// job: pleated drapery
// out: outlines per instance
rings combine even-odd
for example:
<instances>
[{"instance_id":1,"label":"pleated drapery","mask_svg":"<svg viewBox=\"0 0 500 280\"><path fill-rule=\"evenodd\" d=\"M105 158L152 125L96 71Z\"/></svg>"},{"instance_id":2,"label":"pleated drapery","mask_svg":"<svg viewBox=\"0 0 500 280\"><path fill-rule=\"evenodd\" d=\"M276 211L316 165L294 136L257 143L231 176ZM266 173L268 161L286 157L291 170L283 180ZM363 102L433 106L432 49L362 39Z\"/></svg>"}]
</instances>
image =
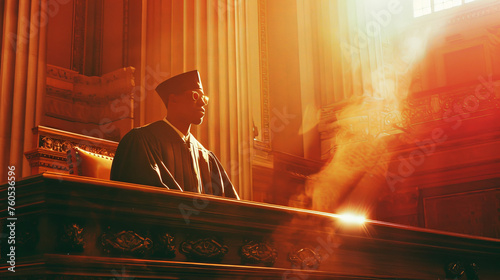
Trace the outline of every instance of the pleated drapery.
<instances>
[{"instance_id":1,"label":"pleated drapery","mask_svg":"<svg viewBox=\"0 0 500 280\"><path fill-rule=\"evenodd\" d=\"M211 97L204 123L200 126L192 127L191 132L209 149L215 152L221 161L242 198L251 200L251 151L252 147L248 72L247 65L249 57L247 47L247 1L233 0L149 0L143 2L141 73L142 89L138 107L140 108L135 125L142 125L164 118L165 112L158 109L162 103L154 90L155 85L169 77L187 71L196 69L200 71L205 92Z\"/></svg>"},{"instance_id":2,"label":"pleated drapery","mask_svg":"<svg viewBox=\"0 0 500 280\"><path fill-rule=\"evenodd\" d=\"M385 88L383 84L384 80L379 74L387 62L391 49L387 50L389 44L386 32L371 16L365 7L370 1L359 0L343 1L317 0L318 1L297 0L299 7L298 11L299 27L299 41L301 65L301 83L303 92L316 92L320 97L320 106L325 106L358 96L366 95L371 96L385 95ZM380 27L374 30L373 26Z\"/></svg>"},{"instance_id":3,"label":"pleated drapery","mask_svg":"<svg viewBox=\"0 0 500 280\"><path fill-rule=\"evenodd\" d=\"M0 181L4 183L7 179L7 166L15 166L16 178L30 175L30 165L24 157L23 152L33 148L32 128L40 124L42 113L43 97L45 89L46 49L46 30L49 17L47 0L21 1L2 1L3 9L2 19L3 25L1 53L0 86Z\"/></svg>"}]
</instances>

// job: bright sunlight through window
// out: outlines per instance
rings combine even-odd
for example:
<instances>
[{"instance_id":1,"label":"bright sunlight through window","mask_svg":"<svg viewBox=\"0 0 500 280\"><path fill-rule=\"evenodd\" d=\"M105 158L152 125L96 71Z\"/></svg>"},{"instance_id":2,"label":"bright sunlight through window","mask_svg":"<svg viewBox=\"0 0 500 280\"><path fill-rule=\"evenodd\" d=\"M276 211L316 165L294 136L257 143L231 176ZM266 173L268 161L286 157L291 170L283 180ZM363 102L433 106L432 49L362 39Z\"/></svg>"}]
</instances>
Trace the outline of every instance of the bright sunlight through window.
<instances>
[{"instance_id":1,"label":"bright sunlight through window","mask_svg":"<svg viewBox=\"0 0 500 280\"><path fill-rule=\"evenodd\" d=\"M414 17L418 17L440 11L459 6L463 4L470 3L476 0L413 0L413 5Z\"/></svg>"}]
</instances>

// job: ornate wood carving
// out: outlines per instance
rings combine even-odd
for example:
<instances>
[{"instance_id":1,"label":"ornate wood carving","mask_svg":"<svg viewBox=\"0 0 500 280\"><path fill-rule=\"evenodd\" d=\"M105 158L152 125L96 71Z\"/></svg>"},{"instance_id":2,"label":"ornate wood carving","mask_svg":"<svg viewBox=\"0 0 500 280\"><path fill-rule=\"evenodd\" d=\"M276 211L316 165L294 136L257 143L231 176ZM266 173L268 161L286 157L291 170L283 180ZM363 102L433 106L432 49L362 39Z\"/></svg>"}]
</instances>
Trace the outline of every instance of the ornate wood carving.
<instances>
[{"instance_id":1,"label":"ornate wood carving","mask_svg":"<svg viewBox=\"0 0 500 280\"><path fill-rule=\"evenodd\" d=\"M39 140L39 147L48 150L65 153L70 149L74 147L79 147L87 151L101 155L105 156L114 157L114 151L111 151L105 148L94 145L80 143L76 141L72 141L65 139L59 139L51 137L40 135Z\"/></svg>"},{"instance_id":2,"label":"ornate wood carving","mask_svg":"<svg viewBox=\"0 0 500 280\"><path fill-rule=\"evenodd\" d=\"M293 267L303 269L318 269L321 263L321 256L313 250L309 248L302 248L300 249L289 253L289 257L288 258L290 262L291 262Z\"/></svg>"},{"instance_id":3,"label":"ornate wood carving","mask_svg":"<svg viewBox=\"0 0 500 280\"><path fill-rule=\"evenodd\" d=\"M66 163L66 157L61 154L55 153L48 151L44 151L37 149L25 153L26 159L30 162L30 166L34 169L39 168L43 168L64 171L68 171L69 169ZM34 172L37 173L39 172Z\"/></svg>"},{"instance_id":4,"label":"ornate wood carving","mask_svg":"<svg viewBox=\"0 0 500 280\"><path fill-rule=\"evenodd\" d=\"M268 244L264 242L259 242L252 240L245 240L244 244L241 248L241 256L243 264L249 263L254 264L259 264L261 263L267 266L273 266L277 258L277 250Z\"/></svg>"},{"instance_id":5,"label":"ornate wood carving","mask_svg":"<svg viewBox=\"0 0 500 280\"><path fill-rule=\"evenodd\" d=\"M155 255L163 256L167 258L173 258L176 256L175 253L176 248L175 245L175 237L172 235L168 233L161 233L163 234L158 234L154 240L154 246L155 244L154 252L155 250Z\"/></svg>"},{"instance_id":6,"label":"ornate wood carving","mask_svg":"<svg viewBox=\"0 0 500 280\"><path fill-rule=\"evenodd\" d=\"M111 141L96 138L58 130L56 129L40 126L34 129L34 135L37 140L37 147L33 150L26 152L25 156L30 163L32 169L32 173L35 174L45 170L54 170L67 172L69 170L67 162L67 151L73 147L79 147L87 151L105 156L112 157L114 156L118 143Z\"/></svg>"},{"instance_id":7,"label":"ornate wood carving","mask_svg":"<svg viewBox=\"0 0 500 280\"><path fill-rule=\"evenodd\" d=\"M213 238L202 238L204 239L191 240L187 240L182 242L180 246L180 252L187 257L195 260L208 261L220 261L225 255L228 251L228 246L222 244L217 241Z\"/></svg>"},{"instance_id":8,"label":"ornate wood carving","mask_svg":"<svg viewBox=\"0 0 500 280\"><path fill-rule=\"evenodd\" d=\"M102 234L101 238L101 242L104 252L111 254L115 253L120 254L131 254L144 255L149 252L150 252L153 247L153 241L147 237L143 237L133 231L129 230L122 230L122 231L115 233L110 232Z\"/></svg>"},{"instance_id":9,"label":"ornate wood carving","mask_svg":"<svg viewBox=\"0 0 500 280\"><path fill-rule=\"evenodd\" d=\"M114 277L141 276L150 279L163 279L167 278L190 279L202 277L213 279L253 278L258 279L290 279L294 278L325 279L351 278L356 279L444 279L447 262L458 260L463 264L467 280L474 279L469 277L468 270L478 272L476 263L480 265L481 274L492 279L499 279L500 269L494 260L500 257L500 242L494 239L455 234L448 234L441 231L425 230L368 220L364 226L343 227L334 238L319 238L318 234L337 226L332 224L332 217L318 212L251 202L205 197L210 203L207 209L211 214L200 217L200 227L192 231L219 232L224 235L231 235L230 251L217 239L195 236L185 239L184 250L197 247L208 248L203 256L212 256L218 252L227 253L222 259L223 265L204 258L193 261L181 255L173 261L166 261L159 256L136 254L132 257L124 258L126 248L143 248L146 252L149 243L155 251L160 234L172 234L170 226L179 227L175 230L188 235L182 215L176 214L181 203L188 203L201 198L199 194L162 191L156 187L141 186L135 187L130 184L56 174L48 172L17 181L16 205L25 205L20 210L19 222L38 221L39 225L31 228L39 231L40 241L34 252L27 254L16 251L16 278L38 279L30 275L39 275L55 280L57 276ZM84 227L85 249L81 254L69 254L56 251L51 247L60 242L55 231L73 223ZM258 256L257 261L267 260L266 256L279 257L271 269L260 264L248 265L235 264L237 242L248 247L241 250L251 256ZM311 261L310 267L314 267L314 256L307 247L322 255L320 271L310 271L291 267L287 257L307 266L308 262L300 262L301 259ZM101 242L104 231L104 240L112 240L115 246L106 243L117 254L108 256L102 249ZM273 245L264 245L263 239L255 240L256 236L264 238L270 234L276 238ZM112 231L96 221L114 221ZM15 275L5 269L0 275L1 279ZM138 228L124 228L117 223L135 224ZM5 261L7 244L3 242L1 255ZM344 244L339 255L334 256L338 243ZM0 193L6 194L9 185L0 185ZM16 228L16 236L28 228ZM4 223L1 230L5 236L6 228ZM368 236L364 228L371 229ZM50 242L41 245L41 240Z\"/></svg>"},{"instance_id":10,"label":"ornate wood carving","mask_svg":"<svg viewBox=\"0 0 500 280\"><path fill-rule=\"evenodd\" d=\"M47 95L56 97L74 102L81 102L90 105L107 105L109 101L120 97L124 94L130 94L135 84L133 74L136 68L130 67L121 68L101 76L85 76L71 70L52 65L47 65Z\"/></svg>"},{"instance_id":11,"label":"ornate wood carving","mask_svg":"<svg viewBox=\"0 0 500 280\"><path fill-rule=\"evenodd\" d=\"M46 75L47 73L47 78L57 79L58 80L69 83L73 83L74 79L78 74L78 73L79 72L68 69L51 65L47 65L47 70Z\"/></svg>"},{"instance_id":12,"label":"ornate wood carving","mask_svg":"<svg viewBox=\"0 0 500 280\"><path fill-rule=\"evenodd\" d=\"M64 224L62 230L59 240L60 249L65 252L82 252L85 246L84 235L84 231L83 227L76 223Z\"/></svg>"},{"instance_id":13,"label":"ornate wood carving","mask_svg":"<svg viewBox=\"0 0 500 280\"><path fill-rule=\"evenodd\" d=\"M462 120L472 119L482 115L488 115L492 110L500 108L500 97L497 93L500 87L500 83L490 76L478 78L477 84L465 87L444 89L434 92L425 92L406 100L402 105L400 111L392 109L388 107L383 110L360 110L361 114L349 116L349 125L342 125L345 120L337 119L336 113L344 108L346 104L335 104L322 108L319 126L322 142L322 159L329 159L337 144L347 143L341 139L347 138L349 143L369 140L371 136L400 133L400 128L409 128L413 126L437 121L448 120L459 115ZM376 100L372 102L384 102ZM343 137L347 134L351 137Z\"/></svg>"},{"instance_id":14,"label":"ornate wood carving","mask_svg":"<svg viewBox=\"0 0 500 280\"><path fill-rule=\"evenodd\" d=\"M50 123L54 118L60 126L62 121L66 121L66 130L89 135L95 135L101 138L112 139L120 139L120 130L128 131L132 126L133 113L132 92L135 85L133 72L136 70L132 67L127 67L116 70L98 77L81 75L74 71L51 65L47 65L46 101L44 107L44 113L48 118L46 123ZM78 126L73 125L78 122Z\"/></svg>"}]
</instances>

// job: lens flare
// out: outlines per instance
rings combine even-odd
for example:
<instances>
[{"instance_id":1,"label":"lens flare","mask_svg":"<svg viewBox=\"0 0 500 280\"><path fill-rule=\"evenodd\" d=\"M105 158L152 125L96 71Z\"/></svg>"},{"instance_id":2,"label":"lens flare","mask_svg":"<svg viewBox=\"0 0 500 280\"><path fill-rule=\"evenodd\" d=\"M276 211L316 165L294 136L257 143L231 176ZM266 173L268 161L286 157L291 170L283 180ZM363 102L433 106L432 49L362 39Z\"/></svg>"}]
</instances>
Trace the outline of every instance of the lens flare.
<instances>
[{"instance_id":1,"label":"lens flare","mask_svg":"<svg viewBox=\"0 0 500 280\"><path fill-rule=\"evenodd\" d=\"M338 217L342 222L350 224L363 224L366 222L366 218L364 216L358 215L351 213L346 213L338 215Z\"/></svg>"}]
</instances>

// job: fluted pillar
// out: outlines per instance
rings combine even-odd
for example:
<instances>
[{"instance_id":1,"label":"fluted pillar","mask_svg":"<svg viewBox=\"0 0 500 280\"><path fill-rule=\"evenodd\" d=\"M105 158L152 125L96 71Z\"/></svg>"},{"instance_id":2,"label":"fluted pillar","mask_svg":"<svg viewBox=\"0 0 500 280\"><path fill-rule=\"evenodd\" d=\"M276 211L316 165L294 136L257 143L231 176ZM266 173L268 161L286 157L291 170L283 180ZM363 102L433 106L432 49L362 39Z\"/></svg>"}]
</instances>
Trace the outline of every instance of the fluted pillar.
<instances>
[{"instance_id":1,"label":"fluted pillar","mask_svg":"<svg viewBox=\"0 0 500 280\"><path fill-rule=\"evenodd\" d=\"M4 30L2 44L0 79L1 77L0 106L0 181L6 181L7 167L9 165L10 149L11 127L13 92L14 84L15 56L16 52L15 41L17 31L18 5L18 1L5 1L4 5Z\"/></svg>"},{"instance_id":2,"label":"fluted pillar","mask_svg":"<svg viewBox=\"0 0 500 280\"><path fill-rule=\"evenodd\" d=\"M33 144L31 129L41 122L43 101L43 95L45 91L46 51L46 27L48 19L46 0L38 0L33 1L23 0L19 1L4 1L4 30L2 43L1 84L0 99L1 97L0 146L0 181L6 181L7 166L15 166L17 178L30 175L30 170L28 162L24 157L24 152L32 148Z\"/></svg>"}]
</instances>

